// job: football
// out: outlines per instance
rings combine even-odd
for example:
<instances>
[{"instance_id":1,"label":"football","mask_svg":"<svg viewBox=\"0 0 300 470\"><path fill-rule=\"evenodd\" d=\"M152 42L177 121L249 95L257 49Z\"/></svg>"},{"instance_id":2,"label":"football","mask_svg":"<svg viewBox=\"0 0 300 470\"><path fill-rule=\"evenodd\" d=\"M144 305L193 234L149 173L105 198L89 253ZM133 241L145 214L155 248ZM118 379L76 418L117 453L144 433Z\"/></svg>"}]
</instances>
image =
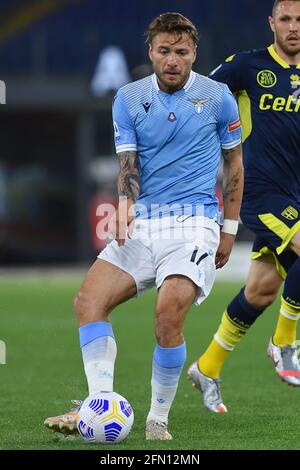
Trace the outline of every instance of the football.
<instances>
[{"instance_id":1,"label":"football","mask_svg":"<svg viewBox=\"0 0 300 470\"><path fill-rule=\"evenodd\" d=\"M114 392L108 392L102 391L89 395L83 402L79 410L76 422L79 433L84 440L88 443L101 443L112 444L117 443L125 439L128 435L132 427L134 420L134 415L132 407L126 399L120 395Z\"/></svg>"}]
</instances>

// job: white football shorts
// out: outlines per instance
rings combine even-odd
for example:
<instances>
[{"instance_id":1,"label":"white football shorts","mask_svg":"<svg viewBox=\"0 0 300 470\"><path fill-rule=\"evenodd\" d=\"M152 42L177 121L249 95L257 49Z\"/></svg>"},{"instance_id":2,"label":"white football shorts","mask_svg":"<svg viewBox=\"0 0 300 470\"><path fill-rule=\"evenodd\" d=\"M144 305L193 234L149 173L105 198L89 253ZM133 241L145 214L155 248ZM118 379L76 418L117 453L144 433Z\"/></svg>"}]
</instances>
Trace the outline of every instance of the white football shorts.
<instances>
[{"instance_id":1,"label":"white football shorts","mask_svg":"<svg viewBox=\"0 0 300 470\"><path fill-rule=\"evenodd\" d=\"M132 276L137 286L137 297L154 286L158 289L168 276L178 274L190 278L199 288L194 303L199 306L209 294L214 283L216 271L215 264L215 256L219 244L220 232L220 227L214 220L201 216L179 216L177 217L166 217L159 219L136 219L131 239L127 238L124 246L119 246L115 240L111 241L103 251L99 254L98 258L111 263Z\"/></svg>"}]
</instances>

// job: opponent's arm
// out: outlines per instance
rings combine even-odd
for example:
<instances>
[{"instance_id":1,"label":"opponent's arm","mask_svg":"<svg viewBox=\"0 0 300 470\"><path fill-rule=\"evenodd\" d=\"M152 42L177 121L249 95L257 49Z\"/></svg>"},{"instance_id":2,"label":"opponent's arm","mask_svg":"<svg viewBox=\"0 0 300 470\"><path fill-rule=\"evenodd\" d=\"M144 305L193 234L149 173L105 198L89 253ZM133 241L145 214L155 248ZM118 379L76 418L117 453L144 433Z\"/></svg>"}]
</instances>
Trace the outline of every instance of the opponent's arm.
<instances>
[{"instance_id":1,"label":"opponent's arm","mask_svg":"<svg viewBox=\"0 0 300 470\"><path fill-rule=\"evenodd\" d=\"M221 235L220 243L216 257L216 264L217 268L223 267L227 262L229 258L235 238L234 227L235 223L229 221L238 221L243 192L244 175L242 155L242 146L239 145L231 149L222 151L224 161L223 176L224 174L223 187L224 225Z\"/></svg>"},{"instance_id":2,"label":"opponent's arm","mask_svg":"<svg viewBox=\"0 0 300 470\"><path fill-rule=\"evenodd\" d=\"M130 234L131 230L132 232L134 215L133 210L133 205L136 201L140 192L140 179L138 165L138 159L137 152L133 151L125 151L118 154L120 169L118 180L119 203L118 208L111 220L109 230L113 235L117 241L119 246L124 245L126 237L127 227Z\"/></svg>"}]
</instances>

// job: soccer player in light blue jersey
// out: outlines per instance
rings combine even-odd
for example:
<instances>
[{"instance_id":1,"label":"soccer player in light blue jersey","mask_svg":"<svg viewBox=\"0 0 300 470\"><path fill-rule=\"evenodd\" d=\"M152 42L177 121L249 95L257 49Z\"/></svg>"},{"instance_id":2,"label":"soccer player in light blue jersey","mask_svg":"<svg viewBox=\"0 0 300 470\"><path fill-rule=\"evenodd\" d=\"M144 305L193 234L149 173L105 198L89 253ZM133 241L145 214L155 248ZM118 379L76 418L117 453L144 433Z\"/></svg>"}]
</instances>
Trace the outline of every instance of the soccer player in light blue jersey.
<instances>
[{"instance_id":1,"label":"soccer player in light blue jersey","mask_svg":"<svg viewBox=\"0 0 300 470\"><path fill-rule=\"evenodd\" d=\"M147 32L150 58L155 74L121 88L115 97L113 111L116 151L120 164L118 186L120 198L118 208L109 226L114 239L101 253L89 272L75 300L75 308L79 324L80 345L90 394L102 390L113 391L113 375L117 348L109 314L119 304L156 286L155 331L157 342L153 355L151 404L146 424L146 440L169 440L173 438L168 430L168 417L186 357L186 346L183 334L184 321L192 303L199 305L208 295L214 282L216 266L221 268L229 258L237 229L243 186L243 170L241 146L241 127L236 102L227 86L200 75L192 71L198 40L198 32L190 20L177 13L164 13L152 21ZM221 153L225 161L224 202L224 223L220 236L220 219L215 187ZM50 428L63 432L75 431L76 409L64 415L47 419L44 423Z\"/></svg>"}]
</instances>

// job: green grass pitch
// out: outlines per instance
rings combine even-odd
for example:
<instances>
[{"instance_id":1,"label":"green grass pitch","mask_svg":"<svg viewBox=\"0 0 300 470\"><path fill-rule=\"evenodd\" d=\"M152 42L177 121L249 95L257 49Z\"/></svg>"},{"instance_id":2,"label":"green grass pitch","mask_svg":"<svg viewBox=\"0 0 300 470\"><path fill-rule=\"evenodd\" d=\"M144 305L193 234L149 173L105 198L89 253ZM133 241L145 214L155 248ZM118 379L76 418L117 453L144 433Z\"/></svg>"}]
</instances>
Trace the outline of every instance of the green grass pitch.
<instances>
[{"instance_id":1,"label":"green grass pitch","mask_svg":"<svg viewBox=\"0 0 300 470\"><path fill-rule=\"evenodd\" d=\"M167 442L146 442L144 438L144 426L150 399L150 382L152 354L155 343L153 331L153 314L155 295L154 290L137 300L129 301L118 308L111 316L118 345L118 355L115 370L115 390L128 399L134 408L135 418L134 428L126 441L114 446L88 446L79 439L62 439L42 425L45 417L59 414L68 410L70 399L80 399L86 396L86 387L78 341L78 330L72 310L72 298L81 282L74 280L52 280L42 279L2 280L0 284L1 325L0 339L5 341L7 350L6 365L0 365L0 413L1 417L0 438L0 449L77 449L144 450L259 449L300 449L299 413L300 389L293 389L280 382L266 353L267 343L276 323L278 303L263 315L231 356L224 367L222 388L223 398L229 410L228 415L212 415L203 408L199 392L192 390L190 382L186 378L187 367L207 345L216 329L223 309L241 286L231 283L225 284L217 283L209 299L200 307L191 309L186 322L185 331L188 353L188 357L169 419L169 428L175 440Z\"/></svg>"}]
</instances>

